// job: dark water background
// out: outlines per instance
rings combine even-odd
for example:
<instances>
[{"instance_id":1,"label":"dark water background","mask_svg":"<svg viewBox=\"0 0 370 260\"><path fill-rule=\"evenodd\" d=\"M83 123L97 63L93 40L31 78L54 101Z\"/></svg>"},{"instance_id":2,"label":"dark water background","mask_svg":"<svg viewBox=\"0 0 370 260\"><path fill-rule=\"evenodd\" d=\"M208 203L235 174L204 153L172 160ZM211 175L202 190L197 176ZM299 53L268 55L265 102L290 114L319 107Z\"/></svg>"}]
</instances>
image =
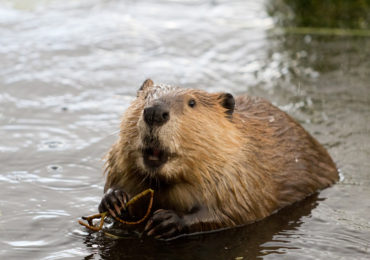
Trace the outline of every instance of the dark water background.
<instances>
[{"instance_id":1,"label":"dark water background","mask_svg":"<svg viewBox=\"0 0 370 260\"><path fill-rule=\"evenodd\" d=\"M369 1L351 1L356 6L335 5L345 9L323 12L323 6L295 5L295 1L254 1L138 0L134 1L102 0L27 0L8 1L2 0L0 7L0 259L242 259L253 259L260 257L266 259L370 259L370 64ZM327 148L342 172L341 182L254 225L206 235L189 237L170 242L132 239L113 240L98 234L91 234L75 222L80 216L95 213L103 191L103 157L117 137L120 116L133 98L142 81L149 77L159 82L203 89L264 96L296 118ZM317 18L304 19L308 11ZM336 14L344 13L349 15L343 17Z\"/></svg>"}]
</instances>

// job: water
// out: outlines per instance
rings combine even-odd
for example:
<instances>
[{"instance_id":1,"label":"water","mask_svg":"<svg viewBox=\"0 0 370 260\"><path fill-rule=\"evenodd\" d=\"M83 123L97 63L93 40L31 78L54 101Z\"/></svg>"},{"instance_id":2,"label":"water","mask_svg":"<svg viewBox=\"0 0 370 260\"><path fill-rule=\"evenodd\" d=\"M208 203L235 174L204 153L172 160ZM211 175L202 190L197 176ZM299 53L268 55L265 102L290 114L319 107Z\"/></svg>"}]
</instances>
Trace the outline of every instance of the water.
<instances>
[{"instance_id":1,"label":"water","mask_svg":"<svg viewBox=\"0 0 370 260\"><path fill-rule=\"evenodd\" d=\"M254 1L179 1L54 0L0 1L0 259L7 259L220 259L253 259L259 257L266 259L366 259L370 253L370 160L370 37L350 36L294 32L285 34L274 25L274 19L265 12L270 2ZM325 145L341 170L343 180L331 188L325 190L256 224L241 228L167 242L132 239L114 240L98 234L91 234L76 223L80 216L95 213L103 191L103 157L117 137L120 116L133 98L142 81L149 77L158 82L205 89L263 96L292 115Z\"/></svg>"}]
</instances>

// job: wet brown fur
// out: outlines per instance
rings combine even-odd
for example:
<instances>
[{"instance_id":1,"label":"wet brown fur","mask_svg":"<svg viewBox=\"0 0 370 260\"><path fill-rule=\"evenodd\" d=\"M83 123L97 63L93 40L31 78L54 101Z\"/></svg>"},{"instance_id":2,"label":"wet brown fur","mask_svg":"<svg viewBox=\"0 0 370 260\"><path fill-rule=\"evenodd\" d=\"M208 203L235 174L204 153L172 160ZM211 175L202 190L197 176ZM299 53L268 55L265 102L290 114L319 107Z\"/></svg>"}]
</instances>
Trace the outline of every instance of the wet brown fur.
<instances>
[{"instance_id":1,"label":"wet brown fur","mask_svg":"<svg viewBox=\"0 0 370 260\"><path fill-rule=\"evenodd\" d=\"M288 115L262 98L255 98L247 96L235 97L235 109L231 116L227 116L227 110L222 105L222 93L211 94L200 90L178 89L147 99L151 88L157 87L150 81L145 81L136 98L123 116L119 140L111 147L106 165L107 178L105 190L112 187L124 189L131 197L150 187L156 190L155 207L173 210L181 216L190 216L186 223L191 231L207 230L249 223L266 217L279 209L302 199L318 190L329 186L339 179L335 165L328 153L319 143ZM159 98L171 106L171 121L155 133L159 137L158 144L177 155L161 169L153 172L145 168L140 162L140 148L143 144L143 126L141 117L145 106ZM193 108L187 106L188 98L194 98L198 104Z\"/></svg>"}]
</instances>

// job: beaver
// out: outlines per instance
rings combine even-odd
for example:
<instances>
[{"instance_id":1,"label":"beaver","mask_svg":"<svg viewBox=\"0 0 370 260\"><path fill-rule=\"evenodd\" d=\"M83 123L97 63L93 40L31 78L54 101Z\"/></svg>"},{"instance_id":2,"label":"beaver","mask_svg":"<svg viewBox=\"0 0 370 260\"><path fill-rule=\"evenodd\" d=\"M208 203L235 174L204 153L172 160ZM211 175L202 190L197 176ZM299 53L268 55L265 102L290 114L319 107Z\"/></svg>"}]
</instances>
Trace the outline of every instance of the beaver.
<instances>
[{"instance_id":1,"label":"beaver","mask_svg":"<svg viewBox=\"0 0 370 260\"><path fill-rule=\"evenodd\" d=\"M251 223L262 219L282 208L302 199L315 192L331 185L338 180L338 172L335 164L323 146L287 114L264 99L245 95L235 97L228 93L210 93L200 90L155 84L148 78L137 91L137 97L131 104L123 116L118 140L109 151L106 162L106 181L104 189L105 194L99 206L100 213L107 210L114 216L121 214L121 207L132 197L146 189L150 188L155 190L153 213L147 222L144 234L158 238L169 238L180 234L231 227Z\"/></svg>"}]
</instances>

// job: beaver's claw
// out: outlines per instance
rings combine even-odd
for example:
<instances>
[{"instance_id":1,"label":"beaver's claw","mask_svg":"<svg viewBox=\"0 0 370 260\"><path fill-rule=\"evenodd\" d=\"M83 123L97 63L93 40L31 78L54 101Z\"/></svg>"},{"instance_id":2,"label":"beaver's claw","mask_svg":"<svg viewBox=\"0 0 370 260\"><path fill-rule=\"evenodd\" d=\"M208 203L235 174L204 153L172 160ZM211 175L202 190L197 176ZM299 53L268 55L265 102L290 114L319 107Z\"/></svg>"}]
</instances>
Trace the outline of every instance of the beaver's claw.
<instances>
[{"instance_id":1,"label":"beaver's claw","mask_svg":"<svg viewBox=\"0 0 370 260\"><path fill-rule=\"evenodd\" d=\"M183 219L174 211L170 210L159 209L153 213L152 218L148 221L144 232L148 236L153 236L156 238L168 238L173 237L180 234L184 232L186 226Z\"/></svg>"},{"instance_id":2,"label":"beaver's claw","mask_svg":"<svg viewBox=\"0 0 370 260\"><path fill-rule=\"evenodd\" d=\"M120 215L122 211L122 208L124 211L126 203L130 200L128 194L123 191L123 190L111 188L104 195L98 208L100 213L108 211L112 216L116 217Z\"/></svg>"}]
</instances>

